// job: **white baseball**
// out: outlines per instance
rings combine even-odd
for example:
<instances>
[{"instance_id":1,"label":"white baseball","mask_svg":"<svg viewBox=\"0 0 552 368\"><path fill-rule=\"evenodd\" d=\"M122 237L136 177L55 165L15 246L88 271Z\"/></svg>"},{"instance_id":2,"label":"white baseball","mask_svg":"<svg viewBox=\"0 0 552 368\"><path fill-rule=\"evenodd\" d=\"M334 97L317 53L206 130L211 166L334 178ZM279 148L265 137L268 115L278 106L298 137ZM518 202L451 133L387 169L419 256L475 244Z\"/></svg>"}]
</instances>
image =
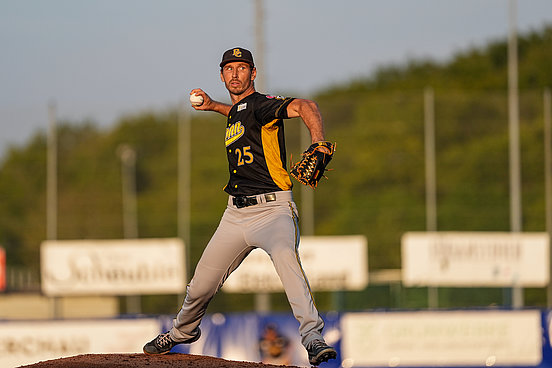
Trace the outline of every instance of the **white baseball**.
<instances>
[{"instance_id":1,"label":"white baseball","mask_svg":"<svg viewBox=\"0 0 552 368\"><path fill-rule=\"evenodd\" d=\"M190 96L190 100L191 104L197 106L201 105L204 101L203 97L201 95L191 94Z\"/></svg>"}]
</instances>

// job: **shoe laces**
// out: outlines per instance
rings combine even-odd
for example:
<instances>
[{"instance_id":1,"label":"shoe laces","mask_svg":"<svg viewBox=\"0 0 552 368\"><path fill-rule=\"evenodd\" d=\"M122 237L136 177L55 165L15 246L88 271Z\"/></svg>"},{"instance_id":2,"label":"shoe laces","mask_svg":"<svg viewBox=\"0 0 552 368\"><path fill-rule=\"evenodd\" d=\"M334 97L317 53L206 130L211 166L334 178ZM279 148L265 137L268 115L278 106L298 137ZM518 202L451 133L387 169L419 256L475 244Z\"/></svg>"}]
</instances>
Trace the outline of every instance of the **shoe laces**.
<instances>
[{"instance_id":1,"label":"shoe laces","mask_svg":"<svg viewBox=\"0 0 552 368\"><path fill-rule=\"evenodd\" d=\"M318 340L313 340L309 345L309 346L311 350L316 350L321 348L325 348L329 346L323 341L321 340L316 339Z\"/></svg>"},{"instance_id":2,"label":"shoe laces","mask_svg":"<svg viewBox=\"0 0 552 368\"><path fill-rule=\"evenodd\" d=\"M161 347L163 347L171 344L173 341L170 336L169 332L162 334L160 334L157 339L157 344Z\"/></svg>"}]
</instances>

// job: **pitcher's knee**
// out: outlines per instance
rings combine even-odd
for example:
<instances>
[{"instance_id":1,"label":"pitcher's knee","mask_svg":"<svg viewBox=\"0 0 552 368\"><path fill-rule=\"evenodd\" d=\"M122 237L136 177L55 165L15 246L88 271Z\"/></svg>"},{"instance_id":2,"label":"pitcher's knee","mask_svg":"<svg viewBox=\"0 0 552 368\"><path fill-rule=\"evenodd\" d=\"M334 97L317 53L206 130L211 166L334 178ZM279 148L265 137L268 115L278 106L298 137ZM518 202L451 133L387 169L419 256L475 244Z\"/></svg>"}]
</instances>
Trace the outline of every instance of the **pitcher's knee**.
<instances>
[{"instance_id":1,"label":"pitcher's knee","mask_svg":"<svg viewBox=\"0 0 552 368\"><path fill-rule=\"evenodd\" d=\"M287 244L282 244L272 248L270 255L274 261L274 259L279 259L289 261L295 261L297 258L297 253L296 253L294 248L292 248Z\"/></svg>"}]
</instances>

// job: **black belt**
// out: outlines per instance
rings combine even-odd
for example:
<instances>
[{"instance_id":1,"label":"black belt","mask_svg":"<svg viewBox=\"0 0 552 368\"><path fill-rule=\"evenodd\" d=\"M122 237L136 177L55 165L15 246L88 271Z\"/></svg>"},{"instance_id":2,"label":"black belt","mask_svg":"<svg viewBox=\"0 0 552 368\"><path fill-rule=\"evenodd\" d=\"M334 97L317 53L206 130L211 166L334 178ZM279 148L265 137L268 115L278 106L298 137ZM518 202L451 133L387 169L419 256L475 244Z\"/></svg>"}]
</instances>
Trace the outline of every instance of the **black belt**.
<instances>
[{"instance_id":1,"label":"black belt","mask_svg":"<svg viewBox=\"0 0 552 368\"><path fill-rule=\"evenodd\" d=\"M234 196L232 199L233 204L238 208L248 207L251 206L259 204L258 196L253 196L249 197L245 196ZM260 195L264 197L265 201L265 202L269 202L276 201L276 194L274 193L267 193L269 194Z\"/></svg>"}]
</instances>

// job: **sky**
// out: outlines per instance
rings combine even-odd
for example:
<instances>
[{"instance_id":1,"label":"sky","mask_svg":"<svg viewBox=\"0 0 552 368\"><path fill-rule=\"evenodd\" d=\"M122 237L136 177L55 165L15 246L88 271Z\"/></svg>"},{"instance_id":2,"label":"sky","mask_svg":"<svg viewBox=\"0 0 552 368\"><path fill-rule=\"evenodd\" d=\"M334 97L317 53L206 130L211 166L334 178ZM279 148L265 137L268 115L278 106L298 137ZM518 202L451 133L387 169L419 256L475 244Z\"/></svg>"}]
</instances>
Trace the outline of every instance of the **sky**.
<instances>
[{"instance_id":1,"label":"sky","mask_svg":"<svg viewBox=\"0 0 552 368\"><path fill-rule=\"evenodd\" d=\"M163 111L187 100L190 89L201 88L218 101L230 102L219 76L219 64L223 51L238 46L256 51L256 23L255 0L87 0L0 0L0 161L10 147L24 145L37 133L46 131L48 126L48 105L55 104L57 119L77 123L92 121L101 128L109 129L123 116L148 111ZM399 65L413 59L429 58L444 62L463 50L507 38L509 26L509 0L263 0L264 62L259 70L265 90L260 92L308 98L320 90L361 77L368 77L379 67L391 64ZM541 29L546 24L552 24L552 0L516 0L517 28L519 33Z\"/></svg>"}]
</instances>

